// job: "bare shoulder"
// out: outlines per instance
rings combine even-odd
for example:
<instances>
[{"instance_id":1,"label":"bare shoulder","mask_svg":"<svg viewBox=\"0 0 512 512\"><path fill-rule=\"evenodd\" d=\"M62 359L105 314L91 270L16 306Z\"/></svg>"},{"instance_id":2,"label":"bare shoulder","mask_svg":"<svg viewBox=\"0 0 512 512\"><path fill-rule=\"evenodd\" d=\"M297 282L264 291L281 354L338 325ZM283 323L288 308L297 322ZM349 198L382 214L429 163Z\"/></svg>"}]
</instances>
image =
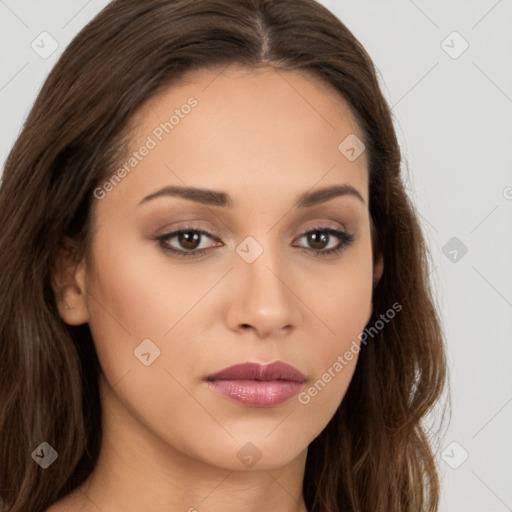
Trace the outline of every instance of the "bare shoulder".
<instances>
[{"instance_id":1,"label":"bare shoulder","mask_svg":"<svg viewBox=\"0 0 512 512\"><path fill-rule=\"evenodd\" d=\"M44 511L45 512L63 512L67 510L67 511L72 512L77 512L80 510L76 507L69 506L65 504L64 499L63 501L62 499L57 502Z\"/></svg>"},{"instance_id":2,"label":"bare shoulder","mask_svg":"<svg viewBox=\"0 0 512 512\"><path fill-rule=\"evenodd\" d=\"M85 512L83 497L81 500L77 492L73 492L59 500L44 511L45 512Z\"/></svg>"}]
</instances>

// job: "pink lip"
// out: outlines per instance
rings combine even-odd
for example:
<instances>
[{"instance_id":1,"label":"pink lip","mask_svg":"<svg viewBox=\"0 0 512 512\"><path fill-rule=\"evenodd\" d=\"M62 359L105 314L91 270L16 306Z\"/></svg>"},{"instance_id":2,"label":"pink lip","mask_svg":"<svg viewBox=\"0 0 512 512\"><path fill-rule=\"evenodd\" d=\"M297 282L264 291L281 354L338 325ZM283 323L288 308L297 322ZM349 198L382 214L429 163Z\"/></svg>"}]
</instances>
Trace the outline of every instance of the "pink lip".
<instances>
[{"instance_id":1,"label":"pink lip","mask_svg":"<svg viewBox=\"0 0 512 512\"><path fill-rule=\"evenodd\" d=\"M206 378L206 383L211 389L227 398L248 406L259 407L270 407L278 405L286 401L298 393L306 379L305 375L289 364L282 362L275 362L270 364L248 363L238 364L224 369Z\"/></svg>"}]
</instances>

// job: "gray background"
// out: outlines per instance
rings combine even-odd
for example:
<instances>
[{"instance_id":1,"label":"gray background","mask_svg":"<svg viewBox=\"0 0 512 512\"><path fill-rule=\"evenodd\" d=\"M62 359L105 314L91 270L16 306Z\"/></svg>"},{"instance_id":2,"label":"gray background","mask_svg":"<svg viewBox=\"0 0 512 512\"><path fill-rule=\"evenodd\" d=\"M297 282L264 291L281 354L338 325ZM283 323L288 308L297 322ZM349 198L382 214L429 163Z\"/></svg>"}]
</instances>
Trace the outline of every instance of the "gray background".
<instances>
[{"instance_id":1,"label":"gray background","mask_svg":"<svg viewBox=\"0 0 512 512\"><path fill-rule=\"evenodd\" d=\"M491 0L469 1L385 0L323 0L364 45L379 70L382 88L391 105L404 157L404 170L407 186L424 226L432 255L432 277L447 339L453 412L438 453L443 489L441 512L512 512L512 269L512 180L510 148L512 144L512 2ZM1 167L45 78L70 39L108 2L104 0L0 0L0 159ZM44 59L30 46L33 41L42 47L40 34L45 31L59 43L55 52ZM52 49L50 38L39 51ZM432 421L440 419L440 410L431 416Z\"/></svg>"}]
</instances>

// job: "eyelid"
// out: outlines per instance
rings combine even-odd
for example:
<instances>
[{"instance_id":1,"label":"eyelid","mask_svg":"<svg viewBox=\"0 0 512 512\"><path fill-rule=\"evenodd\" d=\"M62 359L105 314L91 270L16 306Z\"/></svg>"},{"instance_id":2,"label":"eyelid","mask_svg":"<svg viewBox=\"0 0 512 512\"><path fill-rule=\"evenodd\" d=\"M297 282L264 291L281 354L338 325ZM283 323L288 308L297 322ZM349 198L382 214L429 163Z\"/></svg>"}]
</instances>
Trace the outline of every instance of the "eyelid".
<instances>
[{"instance_id":1,"label":"eyelid","mask_svg":"<svg viewBox=\"0 0 512 512\"><path fill-rule=\"evenodd\" d=\"M317 221L315 225L303 229L299 235L294 238L294 242L316 231L328 233L328 236L338 238L338 243L334 248L326 249L302 248L304 252L311 252L315 253L317 257L327 257L336 255L343 252L355 241L355 234L348 231L344 228L334 227L327 221L323 224ZM166 240L172 239L182 233L193 232L198 234L202 237L206 237L212 240L221 241L220 237L198 227L190 225L178 227L169 232L164 233L155 237L161 249L178 257L191 257L197 254L203 255L211 250L215 246L206 248L189 250L171 248ZM292 247L297 247L293 243ZM223 246L226 244L221 242Z\"/></svg>"},{"instance_id":2,"label":"eyelid","mask_svg":"<svg viewBox=\"0 0 512 512\"><path fill-rule=\"evenodd\" d=\"M221 229L222 234L218 234L218 230L209 223L209 227L202 227L196 224L197 220L186 220L158 230L154 238L159 238L166 237L170 235L185 231L197 231L213 239L218 241L228 236L231 230ZM338 221L328 220L313 220L306 224L293 239L300 237L316 229L321 230L330 229L347 232L349 231L344 223ZM296 232L296 227L292 229Z\"/></svg>"}]
</instances>

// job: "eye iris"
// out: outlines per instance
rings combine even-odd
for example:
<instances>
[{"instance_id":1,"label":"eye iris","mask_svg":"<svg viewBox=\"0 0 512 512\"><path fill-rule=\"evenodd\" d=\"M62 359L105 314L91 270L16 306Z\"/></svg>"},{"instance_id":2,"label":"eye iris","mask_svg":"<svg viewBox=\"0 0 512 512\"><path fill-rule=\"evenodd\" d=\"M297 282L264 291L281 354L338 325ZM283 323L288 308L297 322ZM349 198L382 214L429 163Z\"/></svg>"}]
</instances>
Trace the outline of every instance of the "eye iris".
<instances>
[{"instance_id":1,"label":"eye iris","mask_svg":"<svg viewBox=\"0 0 512 512\"><path fill-rule=\"evenodd\" d=\"M187 231L189 232L182 232L178 234L178 240L182 247L189 249L194 250L201 235L197 232L193 232Z\"/></svg>"},{"instance_id":2,"label":"eye iris","mask_svg":"<svg viewBox=\"0 0 512 512\"><path fill-rule=\"evenodd\" d=\"M315 231L308 234L308 241L314 249L321 249L325 248L323 246L319 247L315 246L316 242L321 244L319 245L326 244L328 240L329 234L319 231Z\"/></svg>"}]
</instances>

